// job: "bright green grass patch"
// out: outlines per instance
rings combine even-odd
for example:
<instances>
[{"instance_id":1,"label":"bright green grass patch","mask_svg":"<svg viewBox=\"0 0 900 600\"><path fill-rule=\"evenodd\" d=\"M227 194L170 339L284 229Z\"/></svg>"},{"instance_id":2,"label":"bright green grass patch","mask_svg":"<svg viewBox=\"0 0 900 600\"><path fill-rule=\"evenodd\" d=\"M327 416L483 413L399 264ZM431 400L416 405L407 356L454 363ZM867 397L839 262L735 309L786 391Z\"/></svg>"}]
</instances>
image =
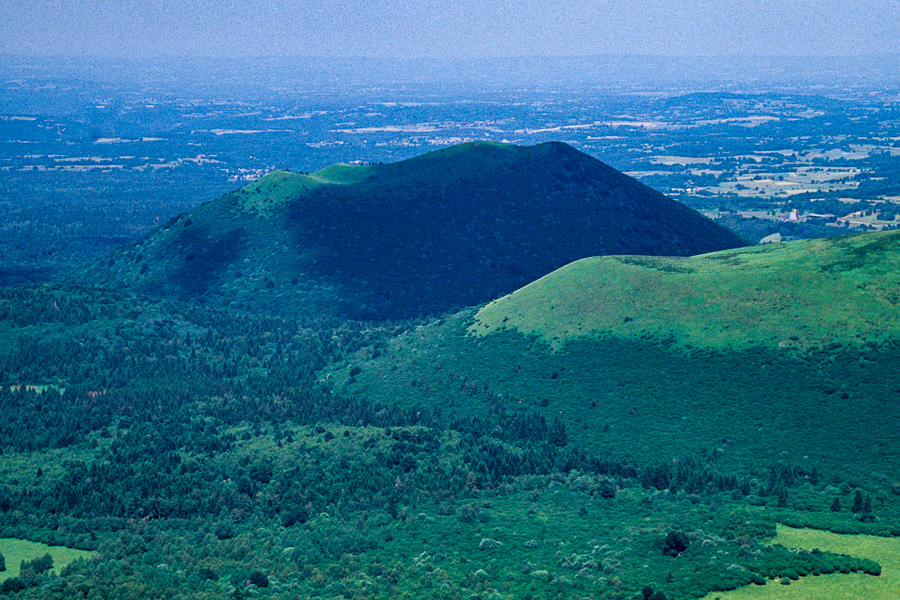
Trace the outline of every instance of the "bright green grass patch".
<instances>
[{"instance_id":1,"label":"bright green grass patch","mask_svg":"<svg viewBox=\"0 0 900 600\"><path fill-rule=\"evenodd\" d=\"M776 244L713 253L687 258L635 257L595 257L576 261L509 295L488 304L477 313L469 335L483 336L506 327L542 338L558 350L569 341L609 334L626 339L650 335L674 335L676 342L703 347L759 345L790 347L818 346L834 342L879 340L900 330L900 312L895 309L900 297L900 233L889 232Z\"/></svg>"},{"instance_id":2,"label":"bright green grass patch","mask_svg":"<svg viewBox=\"0 0 900 600\"><path fill-rule=\"evenodd\" d=\"M315 188L321 187L324 182L315 177L292 173L285 171L275 171L245 186L241 191L243 208L265 211L280 206L286 201L301 194L306 193Z\"/></svg>"},{"instance_id":3,"label":"bright green grass patch","mask_svg":"<svg viewBox=\"0 0 900 600\"><path fill-rule=\"evenodd\" d=\"M0 573L0 582L19 575L21 561L29 561L49 553L53 559L54 568L57 572L65 566L79 558L90 558L93 553L88 551L73 549L60 546L49 546L45 544L12 538L0 538L0 550L5 558L7 570Z\"/></svg>"},{"instance_id":4,"label":"bright green grass patch","mask_svg":"<svg viewBox=\"0 0 900 600\"><path fill-rule=\"evenodd\" d=\"M337 164L320 170L312 174L310 178L324 183L344 185L349 185L361 182L367 179L375 172L377 167L369 165L359 165Z\"/></svg>"},{"instance_id":5,"label":"bright green grass patch","mask_svg":"<svg viewBox=\"0 0 900 600\"><path fill-rule=\"evenodd\" d=\"M369 178L377 170L376 166L364 166L340 164L328 167L310 175L297 174L286 171L275 171L247 185L238 192L242 209L257 211L264 213L281 208L290 200L309 196L314 190L327 186L357 184Z\"/></svg>"},{"instance_id":6,"label":"bright green grass patch","mask_svg":"<svg viewBox=\"0 0 900 600\"><path fill-rule=\"evenodd\" d=\"M791 548L818 549L826 551L871 559L879 563L883 573L877 577L860 573L823 575L816 577L803 577L789 585L781 585L776 582L771 582L765 586L751 586L728 592L719 592L707 595L704 600L719 598L726 600L893 600L900 597L900 539L878 537L866 535L841 535L819 530L799 529L779 526L777 535L773 542Z\"/></svg>"}]
</instances>

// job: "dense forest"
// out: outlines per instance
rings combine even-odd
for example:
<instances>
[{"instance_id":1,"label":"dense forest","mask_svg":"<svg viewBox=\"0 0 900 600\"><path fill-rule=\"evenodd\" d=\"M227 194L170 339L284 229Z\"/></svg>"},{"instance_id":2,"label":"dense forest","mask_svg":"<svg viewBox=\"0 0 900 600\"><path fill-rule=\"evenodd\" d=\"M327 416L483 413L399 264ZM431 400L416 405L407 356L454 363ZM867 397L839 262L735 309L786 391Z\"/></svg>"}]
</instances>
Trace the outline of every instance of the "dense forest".
<instances>
[{"instance_id":1,"label":"dense forest","mask_svg":"<svg viewBox=\"0 0 900 600\"><path fill-rule=\"evenodd\" d=\"M816 573L881 571L872 561L814 551L797 553L767 543L777 522L805 525L828 522L846 530L894 534L899 525L879 514L881 488L863 487L803 465L782 463L742 470L719 464L715 452L671 460L635 460L614 452L596 454L573 442L563 423L540 412L513 412L496 396L480 415L449 417L439 407L378 404L342 393L320 377L323 366L344 361L362 348L376 354L386 350L388 336L415 330L417 322L296 321L236 314L189 304L73 287L27 286L0 289L0 335L6 342L0 360L0 400L5 409L0 428L0 534L94 551L93 559L76 561L57 572L39 563L4 581L0 593L23 598L213 598L257 595L284 598L508 597L691 598L713 591Z\"/></svg>"}]
</instances>

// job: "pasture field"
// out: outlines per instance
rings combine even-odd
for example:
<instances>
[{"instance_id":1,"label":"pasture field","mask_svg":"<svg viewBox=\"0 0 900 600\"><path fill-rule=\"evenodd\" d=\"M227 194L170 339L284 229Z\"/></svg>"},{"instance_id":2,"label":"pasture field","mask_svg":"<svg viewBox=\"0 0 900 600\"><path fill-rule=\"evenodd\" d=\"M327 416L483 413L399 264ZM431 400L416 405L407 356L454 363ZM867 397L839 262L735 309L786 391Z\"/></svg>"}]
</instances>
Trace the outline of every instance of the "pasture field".
<instances>
[{"instance_id":1,"label":"pasture field","mask_svg":"<svg viewBox=\"0 0 900 600\"><path fill-rule=\"evenodd\" d=\"M789 548L814 549L876 560L882 567L882 574L877 577L860 573L819 575L803 577L786 585L770 582L764 586L750 586L727 592L719 592L707 595L703 600L822 600L892 600L900 597L900 539L861 535L841 535L823 531L778 526L778 533L772 542Z\"/></svg>"},{"instance_id":2,"label":"pasture field","mask_svg":"<svg viewBox=\"0 0 900 600\"><path fill-rule=\"evenodd\" d=\"M0 582L19 575L21 561L29 561L43 556L48 552L53 559L54 568L57 573L68 564L80 558L89 558L94 554L88 551L73 549L60 546L50 546L46 544L11 538L0 538L0 552L4 556L7 569L0 573Z\"/></svg>"}]
</instances>

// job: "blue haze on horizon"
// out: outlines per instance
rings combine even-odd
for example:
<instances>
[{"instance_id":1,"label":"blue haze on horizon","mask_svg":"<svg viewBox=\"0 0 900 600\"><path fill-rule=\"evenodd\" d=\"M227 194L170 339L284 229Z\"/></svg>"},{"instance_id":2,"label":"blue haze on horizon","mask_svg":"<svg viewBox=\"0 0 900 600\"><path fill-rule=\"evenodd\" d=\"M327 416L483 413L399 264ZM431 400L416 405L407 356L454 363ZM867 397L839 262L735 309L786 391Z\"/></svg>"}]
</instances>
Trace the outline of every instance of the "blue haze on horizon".
<instances>
[{"instance_id":1,"label":"blue haze on horizon","mask_svg":"<svg viewBox=\"0 0 900 600\"><path fill-rule=\"evenodd\" d=\"M227 58L281 56L404 58L488 58L493 57L619 55L695 56L749 55L768 56L850 56L900 53L900 0L563 0L557 3L535 0L523 0L513 3L495 0L308 0L302 3L277 0L23 0L0 0L0 53L39 56L147 57L168 56Z\"/></svg>"}]
</instances>

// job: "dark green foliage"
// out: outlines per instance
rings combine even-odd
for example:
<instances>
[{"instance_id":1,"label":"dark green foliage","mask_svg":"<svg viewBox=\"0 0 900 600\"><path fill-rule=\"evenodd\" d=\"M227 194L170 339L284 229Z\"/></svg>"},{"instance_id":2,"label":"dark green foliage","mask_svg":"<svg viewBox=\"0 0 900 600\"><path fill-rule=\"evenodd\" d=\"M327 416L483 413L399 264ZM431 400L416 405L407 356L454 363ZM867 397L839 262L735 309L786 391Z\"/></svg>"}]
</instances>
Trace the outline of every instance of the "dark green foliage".
<instances>
[{"instance_id":1,"label":"dark green foliage","mask_svg":"<svg viewBox=\"0 0 900 600\"><path fill-rule=\"evenodd\" d=\"M600 497L610 499L615 498L616 494L616 489L614 484L608 480L604 480L600 485L598 491Z\"/></svg>"},{"instance_id":2,"label":"dark green foliage","mask_svg":"<svg viewBox=\"0 0 900 600\"><path fill-rule=\"evenodd\" d=\"M755 486L749 476L718 481L744 497L754 493L790 505L795 501L789 489L798 481L824 482L829 476L864 476L882 467L882 460L870 451L874 440L887 448L900 424L900 405L892 401L900 375L900 343L896 340L800 350L757 347L729 351L707 348L681 348L651 335L643 339L618 339L610 336L568 342L564 352L554 353L541 340L502 330L483 339L463 335L470 321L463 313L421 332L422 344L408 338L396 344L391 354L368 361L358 383L345 387L373 400L398 399L411 406L440 398L446 412L470 416L486 409L559 418L566 426L569 443L590 448L600 455L626 453L648 462L664 459L641 483L666 490L679 467L668 459L713 452L724 466L764 468L786 458L795 466L809 457L809 466L796 473L781 465L759 475ZM566 387L549 385L546 373L566 367ZM679 480L679 489L695 491L699 481ZM364 374L381 372L379 387ZM404 358L415 347L415 362ZM412 378L419 382L416 386L403 385ZM665 444L651 444L646 440L665 440Z\"/></svg>"},{"instance_id":3,"label":"dark green foliage","mask_svg":"<svg viewBox=\"0 0 900 600\"><path fill-rule=\"evenodd\" d=\"M235 535L235 525L233 521L229 519L224 519L219 521L215 524L213 534L220 540L225 540L232 539Z\"/></svg>"},{"instance_id":4,"label":"dark green foliage","mask_svg":"<svg viewBox=\"0 0 900 600\"><path fill-rule=\"evenodd\" d=\"M776 491L777 501L777 505L782 508L788 506L788 497L787 488L783 486L779 486Z\"/></svg>"},{"instance_id":5,"label":"dark green foliage","mask_svg":"<svg viewBox=\"0 0 900 600\"><path fill-rule=\"evenodd\" d=\"M4 536L24 537L98 551L97 559L69 564L59 576L73 594L208 598L250 594L252 583L262 598L287 584L302 597L337 593L364 598L427 597L445 582L452 593L467 596L509 586L509 594L538 596L564 585L574 594L609 599L638 596L646 584L652 598L686 599L771 578L772 573L835 569L878 571L875 564L820 553L806 566L790 552L764 544L774 533L774 520L810 519L827 514L831 474L783 460L737 468L715 452L631 458L582 443L582 425L566 419L564 398L555 395L543 411L538 396L526 401L459 376L449 364L417 373L412 390L437 389L436 372L464 398L480 401L480 409L466 414L451 402L399 406L345 393L319 370L332 360L360 366L360 381L381 368L350 357L390 355L383 338L398 329L332 321L302 322L235 315L205 308L82 290L22 287L4 296L15 341L0 358L1 393L7 416L0 437L4 460L17 461L39 449L41 459L0 482L0 529ZM51 582L44 558L26 564L19 582L33 596ZM571 382L578 369L541 370L540 381ZM7 387L19 382L58 384L42 391ZM847 527L890 527L889 521L847 523ZM590 550L606 543L618 548L593 558ZM619 584L606 587L597 576L604 571ZM572 551L564 557L554 554L563 540ZM793 511L799 501L823 510ZM747 506L746 501L767 505L765 514ZM64 332L46 323L72 321ZM787 507L777 508L780 492L787 494ZM370 577L378 588L359 586ZM531 574L547 570L546 582ZM623 542L622 527L633 532Z\"/></svg>"},{"instance_id":6,"label":"dark green foliage","mask_svg":"<svg viewBox=\"0 0 900 600\"><path fill-rule=\"evenodd\" d=\"M0 587L0 594L6 595L7 594L11 594L26 589L27 585L23 582L21 578L14 577L4 581Z\"/></svg>"},{"instance_id":7,"label":"dark green foliage","mask_svg":"<svg viewBox=\"0 0 900 600\"><path fill-rule=\"evenodd\" d=\"M242 250L247 241L247 232L242 228L235 228L222 233L213 233L201 227L182 228L179 234L171 243L170 251L184 258L167 278L175 289L156 288L153 284L143 287L140 291L192 298L200 297L218 283L225 269L242 257ZM145 262L140 268L142 274L148 270Z\"/></svg>"},{"instance_id":8,"label":"dark green foliage","mask_svg":"<svg viewBox=\"0 0 900 600\"><path fill-rule=\"evenodd\" d=\"M53 568L53 559L49 553L44 555L44 556L27 561L22 561L20 568L20 573L29 573L32 575L41 575Z\"/></svg>"},{"instance_id":9,"label":"dark green foliage","mask_svg":"<svg viewBox=\"0 0 900 600\"><path fill-rule=\"evenodd\" d=\"M663 592L659 591L654 592L653 588L649 586L645 586L641 591L641 596L639 597L643 600L666 600L666 596Z\"/></svg>"},{"instance_id":10,"label":"dark green foliage","mask_svg":"<svg viewBox=\"0 0 900 600\"><path fill-rule=\"evenodd\" d=\"M672 531L667 534L664 540L662 552L667 556L678 556L687 549L690 544L690 540L684 532L680 531Z\"/></svg>"},{"instance_id":11,"label":"dark green foliage","mask_svg":"<svg viewBox=\"0 0 900 600\"><path fill-rule=\"evenodd\" d=\"M697 213L561 142L524 147L476 143L445 149L399 163L364 167L358 180L330 182L281 172L210 202L104 258L79 275L79 280L165 296L197 298L215 306L251 307L286 316L340 315L379 320L404 318L478 304L510 292L576 259L602 254L691 255L745 245L740 238Z\"/></svg>"}]
</instances>

